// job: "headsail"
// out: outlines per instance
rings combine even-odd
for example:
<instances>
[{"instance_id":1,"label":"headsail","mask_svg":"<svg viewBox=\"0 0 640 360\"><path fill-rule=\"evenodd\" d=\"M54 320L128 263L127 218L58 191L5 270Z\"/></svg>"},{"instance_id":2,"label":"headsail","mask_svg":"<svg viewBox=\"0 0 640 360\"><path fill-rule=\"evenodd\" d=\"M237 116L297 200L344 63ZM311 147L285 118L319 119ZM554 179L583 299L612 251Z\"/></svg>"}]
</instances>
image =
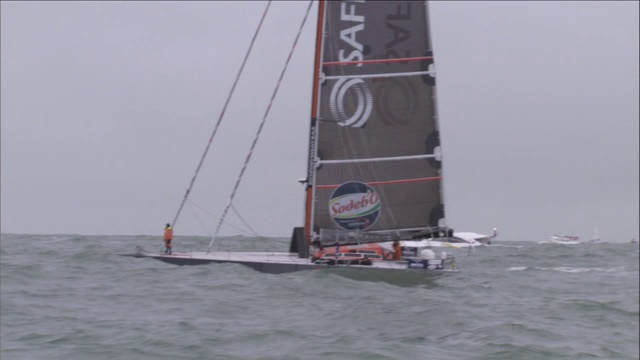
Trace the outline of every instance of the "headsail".
<instances>
[{"instance_id":1,"label":"headsail","mask_svg":"<svg viewBox=\"0 0 640 360\"><path fill-rule=\"evenodd\" d=\"M312 125L310 180L315 201L309 208L307 234L313 229L340 230L349 232L408 231L445 227L441 171L440 141L436 114L435 77L426 2L406 1L328 1L321 5L320 23L324 24L318 78L317 119Z\"/></svg>"}]
</instances>

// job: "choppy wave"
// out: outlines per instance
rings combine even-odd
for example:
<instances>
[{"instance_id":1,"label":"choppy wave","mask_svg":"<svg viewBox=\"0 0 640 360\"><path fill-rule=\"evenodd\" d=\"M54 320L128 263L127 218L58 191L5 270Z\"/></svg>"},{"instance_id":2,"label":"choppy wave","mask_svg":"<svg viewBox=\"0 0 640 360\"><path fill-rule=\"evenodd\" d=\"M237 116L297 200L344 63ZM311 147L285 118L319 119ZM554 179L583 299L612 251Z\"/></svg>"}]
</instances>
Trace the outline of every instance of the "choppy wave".
<instances>
[{"instance_id":1,"label":"choppy wave","mask_svg":"<svg viewBox=\"0 0 640 360\"><path fill-rule=\"evenodd\" d=\"M374 275L348 271L313 271L276 275L259 273L238 264L216 264L182 268L153 260L118 256L117 253L132 253L137 245L156 250L162 246L159 238L147 236L3 235L0 242L1 270L0 332L2 336L0 358L9 359L477 359L638 359L639 315L639 273L637 244L592 244L588 246L556 247L527 243L504 243L472 249L446 250L456 256L461 273L433 278L395 274ZM288 239L233 237L219 239L215 246L221 249L255 251L288 249ZM176 237L175 251L205 249L209 240L202 237Z\"/></svg>"},{"instance_id":2,"label":"choppy wave","mask_svg":"<svg viewBox=\"0 0 640 360\"><path fill-rule=\"evenodd\" d=\"M547 271L555 271L569 273L576 273L599 272L608 272L625 271L625 268L621 267L605 268L596 268L574 267L566 267L566 266L550 268L540 267L528 267L525 266L521 267L512 267L507 270L512 271L538 270Z\"/></svg>"}]
</instances>

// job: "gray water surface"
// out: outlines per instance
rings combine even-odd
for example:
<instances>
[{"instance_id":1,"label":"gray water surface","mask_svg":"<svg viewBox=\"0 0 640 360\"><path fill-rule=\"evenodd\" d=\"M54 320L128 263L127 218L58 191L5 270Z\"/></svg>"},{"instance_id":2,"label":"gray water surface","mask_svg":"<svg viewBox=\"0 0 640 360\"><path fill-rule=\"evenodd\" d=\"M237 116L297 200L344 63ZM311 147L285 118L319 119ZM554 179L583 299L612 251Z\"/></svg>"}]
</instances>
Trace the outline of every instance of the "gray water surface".
<instances>
[{"instance_id":1,"label":"gray water surface","mask_svg":"<svg viewBox=\"0 0 640 360\"><path fill-rule=\"evenodd\" d=\"M572 246L509 241L469 250L445 249L455 254L461 273L426 278L418 275L387 274L382 278L351 271L306 271L277 275L260 273L240 265L219 263L184 268L154 260L119 256L118 253L132 253L138 244L158 251L162 245L161 237L135 236L25 235L1 234L0 325L2 360L25 359L443 359L639 359L639 256L637 244L588 244ZM219 249L287 251L288 239L231 237L219 240ZM173 251L205 250L209 238L177 236Z\"/></svg>"}]
</instances>

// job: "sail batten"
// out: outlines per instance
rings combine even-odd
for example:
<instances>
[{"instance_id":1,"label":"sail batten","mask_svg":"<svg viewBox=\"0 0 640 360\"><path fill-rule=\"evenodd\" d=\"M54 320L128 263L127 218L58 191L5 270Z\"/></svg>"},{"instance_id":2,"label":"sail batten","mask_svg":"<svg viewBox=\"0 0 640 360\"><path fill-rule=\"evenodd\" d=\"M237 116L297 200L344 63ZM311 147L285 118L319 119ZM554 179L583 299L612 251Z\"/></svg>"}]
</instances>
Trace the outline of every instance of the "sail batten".
<instances>
[{"instance_id":1,"label":"sail batten","mask_svg":"<svg viewBox=\"0 0 640 360\"><path fill-rule=\"evenodd\" d=\"M393 77L416 76L424 75L435 77L435 71L419 71L417 72L406 72L394 73L372 74L345 75L325 76L321 77L321 80L335 80L340 79L363 78L386 78Z\"/></svg>"},{"instance_id":2,"label":"sail batten","mask_svg":"<svg viewBox=\"0 0 640 360\"><path fill-rule=\"evenodd\" d=\"M325 62L322 64L326 66L335 65L348 65L371 64L384 63L403 62L414 61L433 60L433 56L425 56L423 57L401 58L375 59L370 60L348 61L341 61Z\"/></svg>"},{"instance_id":3,"label":"sail batten","mask_svg":"<svg viewBox=\"0 0 640 360\"><path fill-rule=\"evenodd\" d=\"M439 154L424 154L426 155L402 156L395 157L375 158L348 159L340 160L318 160L317 163L321 165L322 164L339 164L360 163L369 162L392 161L410 160L419 159L436 158L440 156Z\"/></svg>"}]
</instances>

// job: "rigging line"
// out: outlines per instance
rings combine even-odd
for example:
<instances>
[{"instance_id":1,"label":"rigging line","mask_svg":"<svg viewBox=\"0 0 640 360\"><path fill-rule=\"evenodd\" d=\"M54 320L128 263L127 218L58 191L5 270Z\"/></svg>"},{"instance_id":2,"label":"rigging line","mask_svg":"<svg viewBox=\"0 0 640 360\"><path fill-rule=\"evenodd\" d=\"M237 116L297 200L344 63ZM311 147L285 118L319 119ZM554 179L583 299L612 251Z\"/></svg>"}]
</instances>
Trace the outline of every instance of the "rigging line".
<instances>
[{"instance_id":1,"label":"rigging line","mask_svg":"<svg viewBox=\"0 0 640 360\"><path fill-rule=\"evenodd\" d=\"M196 203L192 200L191 199L188 203L190 207L196 206L194 207L196 207L206 214L217 220L221 219L214 215L209 211L200 205ZM257 234L253 234L240 227L228 222L226 222L227 225L239 231L244 234L254 235L255 236ZM203 226L210 237L213 234L209 231ZM193 207L192 210L193 212Z\"/></svg>"},{"instance_id":2,"label":"rigging line","mask_svg":"<svg viewBox=\"0 0 640 360\"><path fill-rule=\"evenodd\" d=\"M238 217L243 224L247 227L254 237L261 237L261 235L254 230L245 220L239 213L233 204L231 207L234 212Z\"/></svg>"},{"instance_id":3,"label":"rigging line","mask_svg":"<svg viewBox=\"0 0 640 360\"><path fill-rule=\"evenodd\" d=\"M226 215L233 201L233 199L242 179L244 173L249 162L267 118L271 107L276 96L285 73L288 67L289 63L307 19L314 0L310 0L309 4L299 30L296 36L289 54L279 78L269 103L265 111L265 113L259 126L257 132L243 166L241 170L227 204L223 212L220 220L207 250L209 252L214 242Z\"/></svg>"},{"instance_id":4,"label":"rigging line","mask_svg":"<svg viewBox=\"0 0 640 360\"><path fill-rule=\"evenodd\" d=\"M196 211L194 210L193 205L196 205L197 207L197 204L191 203L189 203L189 208L191 211L197 222L204 231L209 235L211 235L211 234L207 228L206 228L201 220L198 215Z\"/></svg>"},{"instance_id":5,"label":"rigging line","mask_svg":"<svg viewBox=\"0 0 640 360\"><path fill-rule=\"evenodd\" d=\"M226 100L213 131L210 137L204 152L201 158L187 190L175 216L172 223L172 227L175 228L176 223L188 197L192 189L199 172L213 140L221 123L226 110L247 61L267 13L271 3L271 0L269 0L258 25L246 54Z\"/></svg>"}]
</instances>

